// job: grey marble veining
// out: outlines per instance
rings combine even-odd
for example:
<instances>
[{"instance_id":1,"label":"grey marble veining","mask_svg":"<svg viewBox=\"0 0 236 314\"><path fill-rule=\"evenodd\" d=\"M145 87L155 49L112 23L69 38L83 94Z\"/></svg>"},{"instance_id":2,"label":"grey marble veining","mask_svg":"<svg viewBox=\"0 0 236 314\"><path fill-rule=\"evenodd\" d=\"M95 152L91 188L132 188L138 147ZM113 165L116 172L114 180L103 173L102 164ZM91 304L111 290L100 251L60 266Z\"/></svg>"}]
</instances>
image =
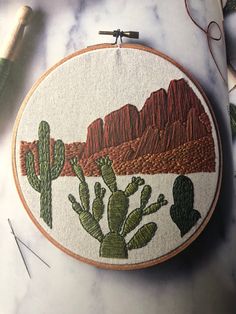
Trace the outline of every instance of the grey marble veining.
<instances>
[{"instance_id":1,"label":"grey marble veining","mask_svg":"<svg viewBox=\"0 0 236 314\"><path fill-rule=\"evenodd\" d=\"M235 253L236 237L236 214L232 191L232 167L230 137L227 112L228 97L224 83L209 53L206 37L192 22L187 15L183 0L171 0L167 1L147 0L140 2L133 0L90 0L32 1L13 0L0 2L0 39L4 36L15 10L22 4L29 4L35 11L35 16L24 40L24 44L3 96L0 101L1 108L0 123L0 265L0 314L56 314L119 313L206 314L236 314L236 257ZM225 165L223 185L220 201L210 223L200 237L186 250L170 261L146 270L119 272L98 269L75 260L62 252L45 239L33 224L23 208L15 189L11 171L11 138L13 123L21 102L32 85L41 74L61 58L76 50L96 43L109 42L114 39L98 35L98 30L111 30L119 28L126 30L140 30L140 42L158 49L173 58L186 68L200 82L211 101L220 126L223 142ZM222 25L222 15L219 2L215 0L191 1L190 6L194 17L205 28L212 19ZM8 216L12 220L16 233L52 266L49 270L24 248L23 249L33 280L28 278L7 223ZM212 48L220 68L225 76L225 57L224 42L212 43ZM232 94L231 99L236 101L236 94Z\"/></svg>"}]
</instances>

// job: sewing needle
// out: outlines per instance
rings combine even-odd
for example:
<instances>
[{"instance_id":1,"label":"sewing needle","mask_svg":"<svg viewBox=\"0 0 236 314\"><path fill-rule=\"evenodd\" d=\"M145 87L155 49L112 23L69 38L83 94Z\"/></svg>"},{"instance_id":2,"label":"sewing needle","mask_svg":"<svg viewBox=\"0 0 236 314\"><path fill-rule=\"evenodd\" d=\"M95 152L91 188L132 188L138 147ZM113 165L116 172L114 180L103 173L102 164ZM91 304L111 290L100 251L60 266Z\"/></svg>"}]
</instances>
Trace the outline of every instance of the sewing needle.
<instances>
[{"instance_id":1,"label":"sewing needle","mask_svg":"<svg viewBox=\"0 0 236 314\"><path fill-rule=\"evenodd\" d=\"M17 245L19 251L23 261L26 269L30 279L31 277L31 276L27 265L24 257L20 248L17 237L16 236L11 222L9 218L8 217L8 222L11 229L13 235L15 239L15 241Z\"/></svg>"}]
</instances>

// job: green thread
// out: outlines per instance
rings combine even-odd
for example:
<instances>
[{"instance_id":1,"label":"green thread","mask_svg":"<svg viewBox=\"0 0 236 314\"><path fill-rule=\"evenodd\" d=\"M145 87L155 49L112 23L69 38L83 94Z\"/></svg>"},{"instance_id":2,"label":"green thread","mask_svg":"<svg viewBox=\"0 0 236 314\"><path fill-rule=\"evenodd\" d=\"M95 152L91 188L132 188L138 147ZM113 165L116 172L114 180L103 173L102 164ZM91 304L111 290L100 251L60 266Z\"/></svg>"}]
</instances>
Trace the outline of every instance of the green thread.
<instances>
[{"instance_id":1,"label":"green thread","mask_svg":"<svg viewBox=\"0 0 236 314\"><path fill-rule=\"evenodd\" d=\"M229 108L230 110L230 119L231 125L232 135L235 136L236 134L236 107L235 105L231 103Z\"/></svg>"},{"instance_id":2,"label":"green thread","mask_svg":"<svg viewBox=\"0 0 236 314\"><path fill-rule=\"evenodd\" d=\"M1 72L0 81L0 95L4 89L5 85L5 84L10 73L11 65L12 65L12 61L8 60L9 59L0 58L0 74Z\"/></svg>"},{"instance_id":3,"label":"green thread","mask_svg":"<svg viewBox=\"0 0 236 314\"><path fill-rule=\"evenodd\" d=\"M183 175L179 175L175 180L173 186L173 195L174 203L170 209L170 214L173 221L177 226L180 230L182 237L191 230L191 229L197 222L201 216L199 212L193 208L194 204L194 186L190 178Z\"/></svg>"},{"instance_id":4,"label":"green thread","mask_svg":"<svg viewBox=\"0 0 236 314\"><path fill-rule=\"evenodd\" d=\"M51 186L52 180L55 180L60 174L63 168L65 160L65 148L63 143L60 139L55 142L53 156L53 163L51 168L50 161L50 129L49 124L45 121L41 121L39 125L38 134L39 138L38 143L39 165L39 178L36 174L34 163L34 155L30 150L26 153L25 157L26 171L28 180L30 184L36 191L40 193L40 216L49 227L52 228L52 195Z\"/></svg>"},{"instance_id":5,"label":"green thread","mask_svg":"<svg viewBox=\"0 0 236 314\"><path fill-rule=\"evenodd\" d=\"M145 183L144 179L137 177L132 177L131 181L127 186L124 191L117 189L116 177L112 165L112 161L107 156L97 160L97 164L101 173L102 178L104 182L109 189L111 193L108 200L107 209L107 218L110 231L105 235L103 235L99 222L104 213L105 206L103 200L106 190L102 188L100 183L96 182L94 186L95 196L92 206L92 215L83 205L85 198L90 199L89 190L81 166L77 164L77 160L73 159L71 161L72 168L81 183L86 184L86 193L83 194L79 188L79 193L81 204L77 202L74 196L70 194L68 197L72 205L73 210L79 215L80 222L85 231L100 242L100 248L99 253L101 257L112 258L128 258L128 250L141 248L147 245L155 235L157 228L156 224L153 222L146 224L139 229L127 244L125 239L126 235L136 228L140 223L144 215L148 215L155 212L163 206L167 204L163 194L160 194L156 202L145 208L151 196L152 190L149 185L145 185L141 191L140 202L140 208L136 208L127 216L129 205L129 197L137 192L139 187Z\"/></svg>"}]
</instances>

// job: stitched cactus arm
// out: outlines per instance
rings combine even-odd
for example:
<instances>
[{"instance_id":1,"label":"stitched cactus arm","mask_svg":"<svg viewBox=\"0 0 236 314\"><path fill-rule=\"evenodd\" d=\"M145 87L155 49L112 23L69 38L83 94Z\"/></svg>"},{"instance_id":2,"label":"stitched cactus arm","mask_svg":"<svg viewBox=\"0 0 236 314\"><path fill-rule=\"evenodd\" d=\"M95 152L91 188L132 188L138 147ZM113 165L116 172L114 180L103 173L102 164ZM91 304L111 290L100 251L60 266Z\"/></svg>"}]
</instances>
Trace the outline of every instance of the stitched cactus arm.
<instances>
[{"instance_id":1,"label":"stitched cactus arm","mask_svg":"<svg viewBox=\"0 0 236 314\"><path fill-rule=\"evenodd\" d=\"M81 167L78 163L78 161L77 157L75 157L71 159L70 162L73 170L75 174L82 183L83 181L84 183L85 179L82 168Z\"/></svg>"},{"instance_id":2,"label":"stitched cactus arm","mask_svg":"<svg viewBox=\"0 0 236 314\"><path fill-rule=\"evenodd\" d=\"M83 211L79 216L81 224L83 227L89 234L100 242L101 242L103 238L103 234L99 224L98 223L89 211Z\"/></svg>"},{"instance_id":3,"label":"stitched cactus arm","mask_svg":"<svg viewBox=\"0 0 236 314\"><path fill-rule=\"evenodd\" d=\"M148 202L151 196L152 189L151 188L149 185L145 185L142 190L141 192L140 201L140 208L137 208L132 211L128 216L125 221L124 226L122 231L122 235L125 236L133 230L138 226L142 219L143 214L143 210L146 205Z\"/></svg>"},{"instance_id":4,"label":"stitched cactus arm","mask_svg":"<svg viewBox=\"0 0 236 314\"><path fill-rule=\"evenodd\" d=\"M26 154L25 159L26 168L27 178L31 186L38 192L42 191L41 190L40 185L41 183L36 174L34 163L34 156L32 152L30 151L29 150Z\"/></svg>"},{"instance_id":5,"label":"stitched cactus arm","mask_svg":"<svg viewBox=\"0 0 236 314\"><path fill-rule=\"evenodd\" d=\"M112 162L109 158L109 156L105 156L107 157L103 157L97 160L96 162L99 168L104 182L110 190L112 192L113 192L117 191L117 187L116 178L114 171L112 167Z\"/></svg>"},{"instance_id":6,"label":"stitched cactus arm","mask_svg":"<svg viewBox=\"0 0 236 314\"><path fill-rule=\"evenodd\" d=\"M94 188L95 194L95 198L92 205L92 209L93 217L99 222L102 217L104 213L104 210L105 206L103 200L106 191L105 188L101 188L101 184L98 182L96 182Z\"/></svg>"},{"instance_id":7,"label":"stitched cactus arm","mask_svg":"<svg viewBox=\"0 0 236 314\"><path fill-rule=\"evenodd\" d=\"M162 206L161 203L154 203L148 206L148 207L144 209L143 214L144 216L147 215L157 212L161 207Z\"/></svg>"},{"instance_id":8,"label":"stitched cactus arm","mask_svg":"<svg viewBox=\"0 0 236 314\"><path fill-rule=\"evenodd\" d=\"M53 158L54 156L53 165L51 168L51 179L54 180L59 177L60 174L63 168L65 160L65 148L64 144L61 140L57 140L55 143L54 147L54 151Z\"/></svg>"},{"instance_id":9,"label":"stitched cactus arm","mask_svg":"<svg viewBox=\"0 0 236 314\"><path fill-rule=\"evenodd\" d=\"M85 179L84 174L82 168L77 162L77 158L76 157L71 160L70 161L73 170L77 177L78 177L80 181L79 188L79 192L80 198L82 205L83 208L88 211L90 210L90 195L88 185Z\"/></svg>"},{"instance_id":10,"label":"stitched cactus arm","mask_svg":"<svg viewBox=\"0 0 236 314\"><path fill-rule=\"evenodd\" d=\"M164 194L160 194L157 199L156 203L154 203L150 205L143 210L143 216L149 215L155 213L163 206L167 205L168 203L168 202L165 198Z\"/></svg>"},{"instance_id":11,"label":"stitched cactus arm","mask_svg":"<svg viewBox=\"0 0 236 314\"><path fill-rule=\"evenodd\" d=\"M143 185L145 183L144 179L143 179L139 177L132 177L132 179L131 183L129 183L125 189L125 192L124 192L127 197L131 196L132 195L136 192L137 192L139 186Z\"/></svg>"},{"instance_id":12,"label":"stitched cactus arm","mask_svg":"<svg viewBox=\"0 0 236 314\"><path fill-rule=\"evenodd\" d=\"M99 224L90 212L86 210L83 210L83 209L79 203L78 203L73 195L69 194L68 198L71 203L72 203L72 207L77 214L79 215L79 219L81 224L85 231L89 233L89 234L100 242L102 241L103 237L104 237L101 229Z\"/></svg>"},{"instance_id":13,"label":"stitched cactus arm","mask_svg":"<svg viewBox=\"0 0 236 314\"><path fill-rule=\"evenodd\" d=\"M74 211L78 214L80 214L83 210L80 204L76 201L75 197L71 194L69 194L68 197L69 201L72 203L72 207Z\"/></svg>"},{"instance_id":14,"label":"stitched cactus arm","mask_svg":"<svg viewBox=\"0 0 236 314\"><path fill-rule=\"evenodd\" d=\"M143 247L147 245L151 240L154 236L156 232L157 228L157 226L154 222L150 222L141 227L135 234L128 243L127 246L128 250L138 249Z\"/></svg>"},{"instance_id":15,"label":"stitched cactus arm","mask_svg":"<svg viewBox=\"0 0 236 314\"><path fill-rule=\"evenodd\" d=\"M85 181L79 184L79 193L82 205L85 210L89 211L90 209L90 197L88 185L86 181Z\"/></svg>"},{"instance_id":16,"label":"stitched cactus arm","mask_svg":"<svg viewBox=\"0 0 236 314\"><path fill-rule=\"evenodd\" d=\"M150 198L152 193L152 189L150 185L145 185L142 190L141 192L140 205L141 208L145 208L145 207L147 204Z\"/></svg>"},{"instance_id":17,"label":"stitched cactus arm","mask_svg":"<svg viewBox=\"0 0 236 314\"><path fill-rule=\"evenodd\" d=\"M49 124L45 121L41 121L39 125L38 135L39 137L38 145L39 157L40 177L41 176L47 175L46 174L50 167L50 129Z\"/></svg>"},{"instance_id":18,"label":"stitched cactus arm","mask_svg":"<svg viewBox=\"0 0 236 314\"><path fill-rule=\"evenodd\" d=\"M129 204L129 200L125 195L123 191L118 190L111 195L108 202L108 220L109 228L111 232L120 232L125 219L128 211Z\"/></svg>"},{"instance_id":19,"label":"stitched cactus arm","mask_svg":"<svg viewBox=\"0 0 236 314\"><path fill-rule=\"evenodd\" d=\"M164 194L159 194L158 198L157 199L157 203L161 203L162 205L163 206L168 204L168 202L165 198Z\"/></svg>"},{"instance_id":20,"label":"stitched cactus arm","mask_svg":"<svg viewBox=\"0 0 236 314\"><path fill-rule=\"evenodd\" d=\"M163 194L160 194L157 199L157 202L150 205L143 210L143 214L144 216L147 215L157 212L161 207L167 205L168 203L168 202L165 198Z\"/></svg>"},{"instance_id":21,"label":"stitched cactus arm","mask_svg":"<svg viewBox=\"0 0 236 314\"><path fill-rule=\"evenodd\" d=\"M128 216L124 224L124 225L123 229L122 234L124 237L138 226L142 219L143 213L143 212L141 208L137 208L131 212Z\"/></svg>"},{"instance_id":22,"label":"stitched cactus arm","mask_svg":"<svg viewBox=\"0 0 236 314\"><path fill-rule=\"evenodd\" d=\"M123 228L122 235L125 236L133 230L139 225L141 221L143 216L151 214L157 212L160 208L168 203L165 199L163 194L160 194L157 200L157 202L150 205L146 208L144 210L143 206L145 206L150 198L151 194L151 187L149 186L144 186L142 192L141 191L140 204L140 208L137 208L130 213L125 222Z\"/></svg>"}]
</instances>

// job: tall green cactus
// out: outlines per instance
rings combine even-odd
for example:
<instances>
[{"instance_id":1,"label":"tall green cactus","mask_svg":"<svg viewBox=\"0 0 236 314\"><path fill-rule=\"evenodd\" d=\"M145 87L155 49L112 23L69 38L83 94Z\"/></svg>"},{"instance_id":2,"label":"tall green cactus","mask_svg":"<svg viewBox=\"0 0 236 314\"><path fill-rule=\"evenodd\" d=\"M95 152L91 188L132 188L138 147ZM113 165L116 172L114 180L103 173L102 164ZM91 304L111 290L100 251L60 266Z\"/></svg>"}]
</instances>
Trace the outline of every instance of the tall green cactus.
<instances>
[{"instance_id":1,"label":"tall green cactus","mask_svg":"<svg viewBox=\"0 0 236 314\"><path fill-rule=\"evenodd\" d=\"M128 258L128 251L144 247L151 241L155 234L157 229L156 223L152 222L146 224L139 228L127 244L126 236L132 231L138 227L141 222L143 216L157 212L163 206L167 204L163 194L159 195L156 202L148 206L147 205L151 196L152 190L150 186L145 184L144 178L136 177L132 177L131 181L127 186L124 191L118 189L115 174L112 165L112 161L107 156L96 161L100 170L102 178L111 193L108 200L107 209L107 218L110 231L104 235L99 224L99 220L103 217L105 207L104 202L105 188L102 188L100 183L96 182L94 186L95 196L92 207L92 213L90 212L89 199L90 199L89 190L81 167L78 163L76 158L71 160L72 169L80 181L79 189L79 193L81 204L70 194L68 197L73 209L79 216L80 222L82 226L89 234L100 242L100 248L99 253L101 257L112 258ZM129 197L137 192L141 185L144 185L140 197L140 208L133 209L127 217L129 205Z\"/></svg>"},{"instance_id":2,"label":"tall green cactus","mask_svg":"<svg viewBox=\"0 0 236 314\"><path fill-rule=\"evenodd\" d=\"M39 175L38 177L35 170L34 161L34 156L31 150L28 151L25 156L25 161L27 177L30 184L36 191L40 193L40 216L49 227L52 228L52 189L51 184L53 179L54 181L60 174L63 168L65 160L65 148L63 143L61 140L57 140L54 146L53 161L51 166L50 159L50 129L49 124L45 121L41 121L39 125L38 133L39 139L37 145L38 145L39 163Z\"/></svg>"},{"instance_id":3,"label":"tall green cactus","mask_svg":"<svg viewBox=\"0 0 236 314\"><path fill-rule=\"evenodd\" d=\"M201 217L199 212L193 208L194 204L194 185L189 177L183 175L179 175L175 180L173 186L173 195L174 203L170 209L170 214L173 221L177 226L180 230L181 236L182 237L191 230L191 229L197 222Z\"/></svg>"}]
</instances>

